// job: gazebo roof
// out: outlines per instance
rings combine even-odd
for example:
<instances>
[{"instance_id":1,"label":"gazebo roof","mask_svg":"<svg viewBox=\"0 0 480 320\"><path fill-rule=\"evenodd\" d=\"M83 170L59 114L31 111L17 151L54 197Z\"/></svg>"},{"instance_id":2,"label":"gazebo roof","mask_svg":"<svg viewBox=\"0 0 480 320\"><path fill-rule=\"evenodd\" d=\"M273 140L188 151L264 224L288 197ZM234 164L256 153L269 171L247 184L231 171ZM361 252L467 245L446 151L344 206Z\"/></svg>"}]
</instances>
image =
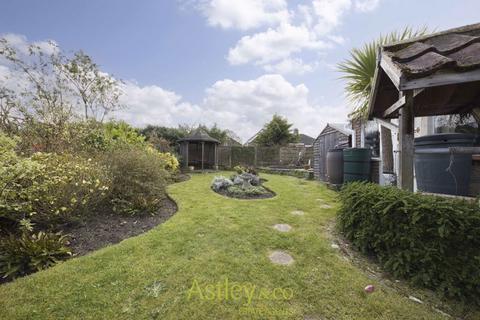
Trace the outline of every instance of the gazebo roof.
<instances>
[{"instance_id":1,"label":"gazebo roof","mask_svg":"<svg viewBox=\"0 0 480 320\"><path fill-rule=\"evenodd\" d=\"M423 116L460 113L471 109L480 105L480 24L474 24L400 42L383 46L380 50L377 61L378 62L369 107L369 118L396 118L404 102L399 96L400 91L413 90L415 105L415 116Z\"/></svg>"},{"instance_id":2,"label":"gazebo roof","mask_svg":"<svg viewBox=\"0 0 480 320\"><path fill-rule=\"evenodd\" d=\"M185 138L179 139L179 142L209 142L216 143L220 144L220 141L209 136L204 130L200 129L195 129L189 136Z\"/></svg>"}]
</instances>

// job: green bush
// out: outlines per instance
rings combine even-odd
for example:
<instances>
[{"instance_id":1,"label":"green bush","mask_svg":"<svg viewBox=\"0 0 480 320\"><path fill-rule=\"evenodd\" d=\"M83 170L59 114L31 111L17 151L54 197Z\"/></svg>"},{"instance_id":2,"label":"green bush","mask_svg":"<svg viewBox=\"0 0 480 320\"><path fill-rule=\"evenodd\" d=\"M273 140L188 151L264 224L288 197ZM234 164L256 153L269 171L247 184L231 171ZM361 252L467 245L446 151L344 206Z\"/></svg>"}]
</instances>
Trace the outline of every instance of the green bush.
<instances>
[{"instance_id":1,"label":"green bush","mask_svg":"<svg viewBox=\"0 0 480 320\"><path fill-rule=\"evenodd\" d=\"M480 303L480 212L478 203L455 199L423 195L400 190L394 187L382 187L375 184L359 183L352 183L345 186L340 193L342 205L338 218L338 226L341 231L361 252L374 255L385 269L396 277L409 278L414 284L424 286L438 291L446 296Z\"/></svg>"},{"instance_id":2,"label":"green bush","mask_svg":"<svg viewBox=\"0 0 480 320\"><path fill-rule=\"evenodd\" d=\"M148 149L136 147L125 147L113 150L105 154L104 163L108 167L113 179L111 194L111 200L114 212L125 214L132 214L153 213L158 210L166 195L165 187L170 178L173 171L172 164L178 166L178 162L173 159L171 155L161 154L152 148Z\"/></svg>"},{"instance_id":3,"label":"green bush","mask_svg":"<svg viewBox=\"0 0 480 320\"><path fill-rule=\"evenodd\" d=\"M16 222L27 217L42 227L48 229L53 229L60 223L64 223L87 214L103 202L110 186L110 179L105 168L92 160L65 154L61 155L53 154L37 153L27 158L21 158L13 152L4 154L0 159L0 216Z\"/></svg>"},{"instance_id":4,"label":"green bush","mask_svg":"<svg viewBox=\"0 0 480 320\"><path fill-rule=\"evenodd\" d=\"M12 234L0 239L0 277L8 279L13 279L17 277L26 275L49 267L64 259L68 258L71 254L70 249L67 247L68 243L68 237L59 233L54 233L42 232L34 233L24 230L20 236Z\"/></svg>"}]
</instances>

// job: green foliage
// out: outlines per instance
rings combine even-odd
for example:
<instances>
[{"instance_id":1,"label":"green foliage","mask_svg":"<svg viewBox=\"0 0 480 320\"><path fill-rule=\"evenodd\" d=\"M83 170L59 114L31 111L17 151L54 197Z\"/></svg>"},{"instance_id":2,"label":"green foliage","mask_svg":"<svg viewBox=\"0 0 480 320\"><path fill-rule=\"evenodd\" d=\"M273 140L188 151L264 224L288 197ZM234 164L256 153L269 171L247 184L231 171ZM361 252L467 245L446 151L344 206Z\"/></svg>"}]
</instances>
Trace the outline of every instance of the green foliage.
<instances>
[{"instance_id":1,"label":"green foliage","mask_svg":"<svg viewBox=\"0 0 480 320\"><path fill-rule=\"evenodd\" d=\"M387 44L392 43L427 34L429 30L425 27L415 30L409 27L407 27L400 32L396 31L380 37L372 42L367 43L361 48L353 48L350 53L350 58L338 64L337 69L343 74L341 78L346 80L345 90L347 95L354 105L354 110L349 116L354 119L359 118L366 118L371 89L376 67L377 52L380 47Z\"/></svg>"},{"instance_id":2,"label":"green foliage","mask_svg":"<svg viewBox=\"0 0 480 320\"><path fill-rule=\"evenodd\" d=\"M111 199L114 211L121 214L152 214L158 210L163 200L166 196L165 188L167 183L171 177L172 162L175 162L172 167L178 167L178 163L173 156L159 153L155 150L129 146L113 149L104 155L104 162L112 176L112 182Z\"/></svg>"},{"instance_id":3,"label":"green foliage","mask_svg":"<svg viewBox=\"0 0 480 320\"><path fill-rule=\"evenodd\" d=\"M177 144L178 140L187 137L192 131L200 129L207 133L210 136L218 140L222 143L228 142L231 139L238 141L241 139L232 131L227 129L222 129L216 124L210 127L201 124L197 127L192 127L185 125L174 128L157 126L149 125L140 132L146 136L149 142L154 141L161 138L169 142L171 148Z\"/></svg>"},{"instance_id":4,"label":"green foliage","mask_svg":"<svg viewBox=\"0 0 480 320\"><path fill-rule=\"evenodd\" d=\"M238 165L234 167L233 170L239 174L243 174L241 173L245 172L245 168L242 166Z\"/></svg>"},{"instance_id":5,"label":"green foliage","mask_svg":"<svg viewBox=\"0 0 480 320\"><path fill-rule=\"evenodd\" d=\"M189 128L184 126L180 126L176 128L163 127L159 126L148 125L147 127L141 130L141 134L147 137L148 141L154 137L158 138L162 138L166 140L170 143L170 146L174 146L178 141L180 139L185 138L189 134L190 130Z\"/></svg>"},{"instance_id":6,"label":"green foliage","mask_svg":"<svg viewBox=\"0 0 480 320\"><path fill-rule=\"evenodd\" d=\"M280 145L297 142L299 138L299 136L289 131L292 126L293 125L288 123L287 119L283 118L278 115L274 115L271 121L265 125L261 132L258 135L255 140L257 144L265 146Z\"/></svg>"},{"instance_id":7,"label":"green foliage","mask_svg":"<svg viewBox=\"0 0 480 320\"><path fill-rule=\"evenodd\" d=\"M110 186L110 179L105 168L92 160L67 154L60 155L54 154L37 153L28 158L22 158L12 153L9 157L0 159L0 202L1 216L17 222L26 217L46 228L53 228L59 223L63 223L87 214L104 200Z\"/></svg>"},{"instance_id":8,"label":"green foliage","mask_svg":"<svg viewBox=\"0 0 480 320\"><path fill-rule=\"evenodd\" d=\"M375 184L351 183L342 189L340 195L342 205L338 218L338 227L351 242L364 253L373 254L385 269L395 276L409 279L415 284L434 289L449 297L468 299L480 304L480 230L480 210L478 204L461 200L422 195L400 190L394 187L382 187Z\"/></svg>"},{"instance_id":9,"label":"green foliage","mask_svg":"<svg viewBox=\"0 0 480 320\"><path fill-rule=\"evenodd\" d=\"M123 121L110 121L104 125L105 135L106 140L114 144L124 144L134 146L145 146L145 136L141 135L139 131Z\"/></svg>"},{"instance_id":10,"label":"green foliage","mask_svg":"<svg viewBox=\"0 0 480 320\"><path fill-rule=\"evenodd\" d=\"M47 268L69 257L71 253L68 247L68 237L59 233L42 232L34 233L25 230L19 235L12 234L0 239L0 277L4 278L11 279Z\"/></svg>"},{"instance_id":11,"label":"green foliage","mask_svg":"<svg viewBox=\"0 0 480 320\"><path fill-rule=\"evenodd\" d=\"M270 192L264 188L265 187L259 186L250 186L246 188L244 188L240 185L232 185L227 188L227 190L228 194L234 197L238 197L266 195Z\"/></svg>"}]
</instances>

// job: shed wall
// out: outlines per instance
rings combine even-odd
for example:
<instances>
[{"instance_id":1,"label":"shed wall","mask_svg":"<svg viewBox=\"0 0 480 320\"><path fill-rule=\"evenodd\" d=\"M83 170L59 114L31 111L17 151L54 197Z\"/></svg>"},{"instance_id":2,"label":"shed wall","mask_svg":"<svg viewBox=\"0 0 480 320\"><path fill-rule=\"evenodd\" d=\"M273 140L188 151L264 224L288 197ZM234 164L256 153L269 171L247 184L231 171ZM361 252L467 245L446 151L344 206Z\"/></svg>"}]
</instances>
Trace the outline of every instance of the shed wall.
<instances>
[{"instance_id":1,"label":"shed wall","mask_svg":"<svg viewBox=\"0 0 480 320\"><path fill-rule=\"evenodd\" d=\"M314 175L316 180L326 181L326 158L328 150L333 148L337 146L346 148L350 146L351 142L349 136L329 126L327 126L318 137L314 142L313 155L314 162L313 160Z\"/></svg>"}]
</instances>

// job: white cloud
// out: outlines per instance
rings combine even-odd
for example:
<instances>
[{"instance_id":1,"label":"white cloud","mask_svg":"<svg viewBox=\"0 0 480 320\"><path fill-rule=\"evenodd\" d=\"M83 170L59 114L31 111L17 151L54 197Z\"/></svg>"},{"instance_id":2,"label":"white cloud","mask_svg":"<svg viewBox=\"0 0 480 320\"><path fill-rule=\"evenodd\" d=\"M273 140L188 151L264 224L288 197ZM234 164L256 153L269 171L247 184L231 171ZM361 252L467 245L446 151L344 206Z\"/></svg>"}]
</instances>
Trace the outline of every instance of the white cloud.
<instances>
[{"instance_id":1,"label":"white cloud","mask_svg":"<svg viewBox=\"0 0 480 320\"><path fill-rule=\"evenodd\" d=\"M243 0L239 1L225 0L200 1L199 7L201 11L206 17L209 25L214 26L218 26L225 29L233 28L243 30L255 28L266 25L275 25L289 20L289 13L287 9L287 2L284 0Z\"/></svg>"},{"instance_id":2,"label":"white cloud","mask_svg":"<svg viewBox=\"0 0 480 320\"><path fill-rule=\"evenodd\" d=\"M182 101L182 97L174 92L166 90L156 85L146 86L142 87L133 82L126 82L122 89L124 93L121 97L121 103L127 106L127 108L116 112L113 117L124 120L136 126L144 126L147 124L161 124L165 126L176 126L179 124L189 124L198 121L202 114L201 108L197 105Z\"/></svg>"},{"instance_id":3,"label":"white cloud","mask_svg":"<svg viewBox=\"0 0 480 320\"><path fill-rule=\"evenodd\" d=\"M375 10L378 6L380 2L380 0L357 0L355 4L355 7L358 11L363 12L367 12Z\"/></svg>"},{"instance_id":4,"label":"white cloud","mask_svg":"<svg viewBox=\"0 0 480 320\"><path fill-rule=\"evenodd\" d=\"M346 14L355 9L359 12L365 12L373 10L378 6L380 0L313 0L298 5L293 9L289 11L286 1L280 0L263 1L257 0L238 1L218 0L206 1L203 11L211 25L227 28L235 28L244 30L263 25L269 25L269 29L243 36L228 52L227 59L231 65L241 65L251 63L261 67L268 72L275 72L283 74L294 73L301 74L309 71L310 67L298 63L299 57L291 57L300 54L305 50L323 50L345 43L343 36L331 34L334 30L340 26ZM300 68L296 71L291 69L295 66Z\"/></svg>"},{"instance_id":5,"label":"white cloud","mask_svg":"<svg viewBox=\"0 0 480 320\"><path fill-rule=\"evenodd\" d=\"M302 75L306 73L313 72L318 66L318 62L314 62L309 64L308 63L304 63L302 59L296 58L289 58L283 60L276 64L268 64L263 66L264 70L270 73L276 73L284 75L289 74Z\"/></svg>"},{"instance_id":6,"label":"white cloud","mask_svg":"<svg viewBox=\"0 0 480 320\"><path fill-rule=\"evenodd\" d=\"M323 106L313 105L309 100L309 89L303 84L293 85L282 76L277 74L267 74L252 80L242 80L236 81L229 79L220 80L205 90L205 96L202 102L198 105L186 102L176 93L154 86L141 87L131 82L126 84L125 95L122 100L130 108L116 113L114 116L140 127L149 124L172 126L183 124L195 125L201 123L209 125L216 123L223 128L230 129L235 132L245 141L258 131L276 113L286 117L302 132L315 136L328 121L333 122L345 121L348 110L344 107Z\"/></svg>"},{"instance_id":7,"label":"white cloud","mask_svg":"<svg viewBox=\"0 0 480 320\"><path fill-rule=\"evenodd\" d=\"M276 29L268 29L267 31L255 34L252 36L246 36L242 37L235 47L230 49L227 58L231 64L236 65L252 62L260 65L286 58L287 58L293 53L298 52L304 49L321 49L329 47L329 44L318 39L304 26L295 26L288 24L283 24Z\"/></svg>"},{"instance_id":8,"label":"white cloud","mask_svg":"<svg viewBox=\"0 0 480 320\"><path fill-rule=\"evenodd\" d=\"M58 52L58 47L55 41L50 40L44 41L39 41L29 42L24 35L8 33L6 34L1 34L0 37L6 39L10 45L16 49L19 54L28 55L29 53L29 47L33 45L39 48L44 54L49 55Z\"/></svg>"},{"instance_id":9,"label":"white cloud","mask_svg":"<svg viewBox=\"0 0 480 320\"><path fill-rule=\"evenodd\" d=\"M292 84L279 74L266 74L255 79L249 80L236 80L226 79L218 81L205 90L204 98L197 104L186 101L179 94L156 85L142 86L133 81L127 81L122 88L124 94L121 98L121 103L128 107L109 116L124 120L133 125L140 127L150 124L166 126L176 126L180 124L196 125L201 123L209 125L216 123L223 128L233 130L245 141L258 131L275 113L287 117L301 132L316 136L327 122L338 122L345 121L348 111L345 107L323 106L312 103L309 98L309 90L305 84ZM266 68L278 69L286 73L302 69L306 71L317 64L309 66L299 59L288 59ZM22 82L21 74L14 72L6 65L0 62L0 83L3 77L8 76L7 83L11 86ZM16 44L23 46L26 38ZM23 39L20 37L13 40Z\"/></svg>"},{"instance_id":10,"label":"white cloud","mask_svg":"<svg viewBox=\"0 0 480 320\"><path fill-rule=\"evenodd\" d=\"M315 32L320 35L325 35L329 33L336 27L340 24L342 16L350 9L352 4L350 0L314 0L312 3L313 9L315 13L318 18L318 21L315 27Z\"/></svg>"}]
</instances>

